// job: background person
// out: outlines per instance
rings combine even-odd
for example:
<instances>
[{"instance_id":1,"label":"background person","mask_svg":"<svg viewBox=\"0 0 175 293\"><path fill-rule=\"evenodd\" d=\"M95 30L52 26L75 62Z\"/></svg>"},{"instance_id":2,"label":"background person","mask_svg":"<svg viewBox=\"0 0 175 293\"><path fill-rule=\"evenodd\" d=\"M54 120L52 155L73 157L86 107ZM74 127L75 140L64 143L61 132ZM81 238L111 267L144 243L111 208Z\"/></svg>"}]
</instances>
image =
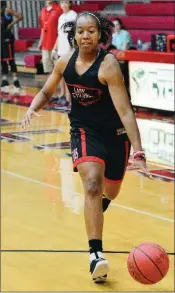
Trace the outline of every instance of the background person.
<instances>
[{"instance_id":1,"label":"background person","mask_svg":"<svg viewBox=\"0 0 175 293\"><path fill-rule=\"evenodd\" d=\"M118 50L125 50L129 49L132 45L132 42L131 37L129 33L124 27L121 19L117 18L117 19L113 21L115 27L114 28L114 32L112 36L112 43L116 48Z\"/></svg>"},{"instance_id":2,"label":"background person","mask_svg":"<svg viewBox=\"0 0 175 293\"><path fill-rule=\"evenodd\" d=\"M57 2L58 1L46 1L46 5L41 11L40 16L40 20L41 34L39 44L39 49L41 49L42 53L42 61L43 65L44 73L49 74L52 72L54 65L53 61L51 57L52 50L54 46L55 42L57 38L57 30L58 22L59 18L62 13L62 11L60 7Z\"/></svg>"},{"instance_id":3,"label":"background person","mask_svg":"<svg viewBox=\"0 0 175 293\"><path fill-rule=\"evenodd\" d=\"M11 90L10 89L9 82L7 78L9 71L8 66L10 66L11 71L13 79L14 91L14 93L20 93L21 86L17 76L17 67L15 61L14 41L15 41L14 35L12 31L13 26L19 22L23 19L23 16L19 13L7 7L6 2L7 1L1 1L1 68L2 72L1 91L7 93ZM13 20L13 18L14 17L17 19Z\"/></svg>"}]
</instances>

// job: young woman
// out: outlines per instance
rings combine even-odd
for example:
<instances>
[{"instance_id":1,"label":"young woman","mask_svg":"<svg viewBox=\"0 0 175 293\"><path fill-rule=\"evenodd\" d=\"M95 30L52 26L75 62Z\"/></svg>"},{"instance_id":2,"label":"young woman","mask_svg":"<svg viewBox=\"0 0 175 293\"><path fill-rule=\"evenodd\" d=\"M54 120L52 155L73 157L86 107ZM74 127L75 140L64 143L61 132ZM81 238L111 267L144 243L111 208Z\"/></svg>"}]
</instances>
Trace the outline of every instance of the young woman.
<instances>
[{"instance_id":1,"label":"young woman","mask_svg":"<svg viewBox=\"0 0 175 293\"><path fill-rule=\"evenodd\" d=\"M50 74L52 71L54 67L54 63L51 57L53 47L54 47L56 39L57 39L57 27L59 18L62 13L60 6L57 2L58 1L49 0L51 1L46 1L46 5L41 11L39 19L40 20L41 34L39 44L38 46L40 50L41 48L42 54L42 60L44 72L46 74Z\"/></svg>"},{"instance_id":2,"label":"young woman","mask_svg":"<svg viewBox=\"0 0 175 293\"><path fill-rule=\"evenodd\" d=\"M124 27L121 19L117 18L117 19L113 21L114 25L114 32L112 38L112 44L117 48L115 49L121 50L125 50L129 49L132 45L132 42L131 37L129 33Z\"/></svg>"},{"instance_id":3,"label":"young woman","mask_svg":"<svg viewBox=\"0 0 175 293\"><path fill-rule=\"evenodd\" d=\"M83 184L85 197L84 213L90 252L90 270L92 278L95 282L105 281L109 268L108 261L104 259L103 254L102 236L103 230L103 213L107 208L111 200L115 199L120 190L126 169L130 148L130 141L134 150L134 160L132 168L140 168L150 178L150 174L146 166L145 155L142 148L139 132L136 121L124 84L122 75L116 58L111 54L98 47L100 43L107 43L108 36L111 32L113 24L98 13L84 12L77 16L76 21L65 24L64 28L68 33L68 38L71 44L73 41L76 47L74 52L72 52L63 57L59 58L53 72L42 89L34 99L25 116L22 125L25 128L30 126L32 116L39 116L38 111L46 105L63 76L71 94L72 101L71 110L69 116L71 127L71 141L72 155L74 170L79 172ZM103 199L103 193L106 195Z\"/></svg>"},{"instance_id":4,"label":"young woman","mask_svg":"<svg viewBox=\"0 0 175 293\"><path fill-rule=\"evenodd\" d=\"M1 63L2 73L1 90L2 92L9 93L10 87L9 88L8 73L9 73L8 66L9 64L12 73L14 86L14 93L19 93L20 91L20 83L17 77L17 69L15 61L14 42L15 41L14 36L11 29L13 28L13 26L23 19L23 16L19 13L11 9L6 7L6 1L1 1ZM17 19L13 20L13 18L14 17Z\"/></svg>"}]
</instances>

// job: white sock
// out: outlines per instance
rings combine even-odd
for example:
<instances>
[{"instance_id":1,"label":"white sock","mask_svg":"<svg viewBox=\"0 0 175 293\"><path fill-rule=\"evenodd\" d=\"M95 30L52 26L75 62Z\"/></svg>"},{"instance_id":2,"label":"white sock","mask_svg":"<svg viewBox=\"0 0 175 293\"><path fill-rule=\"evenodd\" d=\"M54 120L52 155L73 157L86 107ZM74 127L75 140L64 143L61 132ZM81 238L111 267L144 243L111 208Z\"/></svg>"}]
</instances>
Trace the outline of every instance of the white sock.
<instances>
[{"instance_id":1,"label":"white sock","mask_svg":"<svg viewBox=\"0 0 175 293\"><path fill-rule=\"evenodd\" d=\"M5 75L3 75L2 80L7 80L7 76Z\"/></svg>"},{"instance_id":2,"label":"white sock","mask_svg":"<svg viewBox=\"0 0 175 293\"><path fill-rule=\"evenodd\" d=\"M103 255L103 254L100 250L99 252L93 253L90 254L90 259L89 257L91 263L94 259L97 259L96 253L98 256L98 258L104 258Z\"/></svg>"},{"instance_id":3,"label":"white sock","mask_svg":"<svg viewBox=\"0 0 175 293\"><path fill-rule=\"evenodd\" d=\"M15 76L14 78L13 76L13 81L15 81L19 79Z\"/></svg>"}]
</instances>

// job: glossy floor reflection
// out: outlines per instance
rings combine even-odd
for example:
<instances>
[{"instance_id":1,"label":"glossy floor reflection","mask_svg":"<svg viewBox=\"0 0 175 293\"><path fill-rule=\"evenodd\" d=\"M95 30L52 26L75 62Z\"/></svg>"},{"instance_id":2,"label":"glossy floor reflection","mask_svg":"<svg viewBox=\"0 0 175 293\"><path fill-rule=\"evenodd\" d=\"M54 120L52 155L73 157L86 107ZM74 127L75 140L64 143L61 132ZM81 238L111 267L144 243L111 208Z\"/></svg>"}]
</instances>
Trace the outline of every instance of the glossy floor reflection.
<instances>
[{"instance_id":1,"label":"glossy floor reflection","mask_svg":"<svg viewBox=\"0 0 175 293\"><path fill-rule=\"evenodd\" d=\"M105 215L104 236L104 249L108 251L114 251L122 253L109 253L105 255L109 260L111 268L108 282L104 285L96 285L92 283L88 270L88 253L80 251L88 249L83 216L83 190L78 174L72 173L72 164L70 156L69 135L69 122L66 114L42 110L43 117L34 120L31 128L25 132L20 129L20 122L26 110L25 107L7 104L1 104L1 169L2 194L1 201L2 206L1 213L1 247L2 251L1 272L2 291L174 291L174 256L170 255L170 268L166 277L159 284L148 286L142 285L131 279L126 267L127 253L135 246L142 242L149 241L157 243L163 247L168 252L174 252L174 219L173 182L174 174L170 160L163 157L155 163L149 164L150 170L171 169L151 181L135 172L127 172L119 197L113 203Z\"/></svg>"}]
</instances>

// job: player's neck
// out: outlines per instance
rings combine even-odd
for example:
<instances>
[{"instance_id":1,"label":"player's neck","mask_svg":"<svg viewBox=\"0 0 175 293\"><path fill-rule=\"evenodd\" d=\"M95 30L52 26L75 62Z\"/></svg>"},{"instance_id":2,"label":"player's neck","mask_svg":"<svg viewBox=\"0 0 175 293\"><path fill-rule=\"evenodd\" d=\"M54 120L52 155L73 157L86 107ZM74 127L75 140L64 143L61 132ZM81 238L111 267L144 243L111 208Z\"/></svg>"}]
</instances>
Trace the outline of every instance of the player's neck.
<instances>
[{"instance_id":1,"label":"player's neck","mask_svg":"<svg viewBox=\"0 0 175 293\"><path fill-rule=\"evenodd\" d=\"M69 13L70 11L70 9L68 10L63 11L63 12L65 15Z\"/></svg>"},{"instance_id":2,"label":"player's neck","mask_svg":"<svg viewBox=\"0 0 175 293\"><path fill-rule=\"evenodd\" d=\"M86 52L79 51L79 57L78 57L81 61L86 62L91 62L97 58L99 51L98 47L97 49L90 53Z\"/></svg>"}]
</instances>

